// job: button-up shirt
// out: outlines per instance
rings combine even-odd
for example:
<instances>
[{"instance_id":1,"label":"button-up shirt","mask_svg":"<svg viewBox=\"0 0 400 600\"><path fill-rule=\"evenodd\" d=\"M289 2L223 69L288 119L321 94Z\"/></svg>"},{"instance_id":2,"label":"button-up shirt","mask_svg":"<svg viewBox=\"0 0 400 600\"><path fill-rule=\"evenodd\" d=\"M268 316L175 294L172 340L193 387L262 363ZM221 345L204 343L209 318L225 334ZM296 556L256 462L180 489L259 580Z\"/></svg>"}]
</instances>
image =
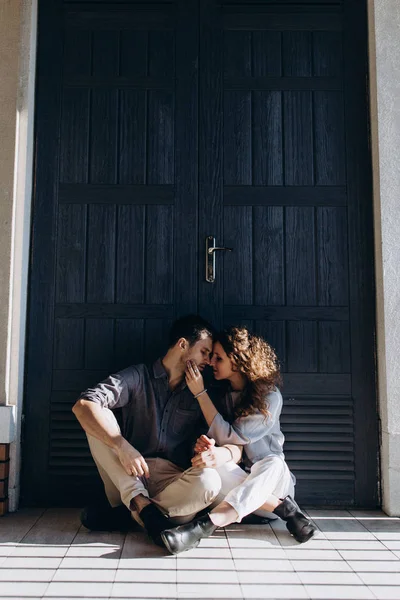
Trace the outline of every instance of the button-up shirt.
<instances>
[{"instance_id":1,"label":"button-up shirt","mask_svg":"<svg viewBox=\"0 0 400 600\"><path fill-rule=\"evenodd\" d=\"M193 455L193 446L198 436L205 432L207 428L198 403L184 381L171 392L168 376L160 358L151 367L143 364L131 366L115 374L111 375L105 380L92 388L89 388L81 394L80 398L92 401L108 409L122 408L122 435L145 457L162 457L185 469L191 466L190 460Z\"/></svg>"}]
</instances>

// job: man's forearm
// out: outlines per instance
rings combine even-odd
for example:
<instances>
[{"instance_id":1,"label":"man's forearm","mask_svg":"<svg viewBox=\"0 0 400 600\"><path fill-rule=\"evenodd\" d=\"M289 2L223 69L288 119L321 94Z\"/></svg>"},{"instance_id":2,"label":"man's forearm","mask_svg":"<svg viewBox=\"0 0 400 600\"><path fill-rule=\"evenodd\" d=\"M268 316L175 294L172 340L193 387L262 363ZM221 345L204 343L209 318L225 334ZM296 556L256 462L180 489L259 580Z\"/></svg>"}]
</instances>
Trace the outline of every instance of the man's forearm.
<instances>
[{"instance_id":1,"label":"man's forearm","mask_svg":"<svg viewBox=\"0 0 400 600\"><path fill-rule=\"evenodd\" d=\"M102 407L95 403L84 399L81 399L77 401L72 410L75 416L86 433L94 437L103 442L108 446L114 449L118 449L124 439L121 434L118 424L112 419L108 418L107 412Z\"/></svg>"}]
</instances>

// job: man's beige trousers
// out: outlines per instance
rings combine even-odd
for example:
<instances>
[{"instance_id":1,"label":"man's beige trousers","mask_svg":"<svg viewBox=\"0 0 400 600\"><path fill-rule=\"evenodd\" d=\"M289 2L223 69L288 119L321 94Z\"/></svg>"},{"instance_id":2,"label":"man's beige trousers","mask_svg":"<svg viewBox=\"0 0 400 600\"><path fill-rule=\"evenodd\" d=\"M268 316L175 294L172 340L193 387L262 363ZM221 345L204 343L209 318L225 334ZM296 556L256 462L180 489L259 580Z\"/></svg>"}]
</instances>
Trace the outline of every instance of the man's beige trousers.
<instances>
[{"instance_id":1,"label":"man's beige trousers","mask_svg":"<svg viewBox=\"0 0 400 600\"><path fill-rule=\"evenodd\" d=\"M167 460L160 458L146 458L150 473L150 479L128 475L122 466L115 451L94 437L87 434L90 450L104 484L106 494L111 506L115 507L123 503L129 508L131 499L140 494L150 498L168 516L174 519L177 524L190 521L200 511L210 505L217 496L221 487L221 479L216 470L207 468L203 469L190 468L185 471Z\"/></svg>"}]
</instances>

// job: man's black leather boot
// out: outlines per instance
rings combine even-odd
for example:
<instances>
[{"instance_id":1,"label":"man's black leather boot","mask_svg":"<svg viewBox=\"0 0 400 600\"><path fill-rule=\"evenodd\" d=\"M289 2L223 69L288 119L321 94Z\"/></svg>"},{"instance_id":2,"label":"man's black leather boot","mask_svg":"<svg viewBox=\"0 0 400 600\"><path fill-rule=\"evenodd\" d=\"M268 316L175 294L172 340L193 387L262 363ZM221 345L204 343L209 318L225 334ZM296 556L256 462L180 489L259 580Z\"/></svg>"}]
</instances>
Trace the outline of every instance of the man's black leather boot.
<instances>
[{"instance_id":1,"label":"man's black leather boot","mask_svg":"<svg viewBox=\"0 0 400 600\"><path fill-rule=\"evenodd\" d=\"M161 533L161 537L167 549L173 554L178 554L182 552L193 548L197 546L202 538L210 536L217 528L212 522L208 514L201 517L196 518L189 523L165 530Z\"/></svg>"},{"instance_id":2,"label":"man's black leather boot","mask_svg":"<svg viewBox=\"0 0 400 600\"><path fill-rule=\"evenodd\" d=\"M286 521L286 526L288 530L299 543L303 543L309 540L314 535L316 528L306 516L301 511L298 505L290 496L286 496L281 503L273 512L279 516L282 520Z\"/></svg>"}]
</instances>

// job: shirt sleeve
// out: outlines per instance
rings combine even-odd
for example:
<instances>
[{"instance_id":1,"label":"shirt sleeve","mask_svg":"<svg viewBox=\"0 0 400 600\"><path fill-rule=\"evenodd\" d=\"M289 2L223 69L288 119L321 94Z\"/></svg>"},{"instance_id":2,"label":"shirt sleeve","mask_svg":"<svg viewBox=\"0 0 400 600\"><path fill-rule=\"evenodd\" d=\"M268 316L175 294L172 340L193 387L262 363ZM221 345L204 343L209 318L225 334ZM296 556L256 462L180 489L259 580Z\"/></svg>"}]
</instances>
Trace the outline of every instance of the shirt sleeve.
<instances>
[{"instance_id":1,"label":"shirt sleeve","mask_svg":"<svg viewBox=\"0 0 400 600\"><path fill-rule=\"evenodd\" d=\"M225 420L220 413L216 415L210 426L207 436L213 438L219 446L227 444L244 445L256 442L266 436L271 430L279 419L282 407L282 397L278 389L267 396L267 404L269 413L267 417L259 412L246 416L237 418L232 424Z\"/></svg>"},{"instance_id":2,"label":"shirt sleeve","mask_svg":"<svg viewBox=\"0 0 400 600\"><path fill-rule=\"evenodd\" d=\"M85 390L79 398L91 401L105 408L111 409L115 409L123 407L127 405L135 395L139 385L140 379L140 375L137 367L132 366L108 377L103 381L92 387Z\"/></svg>"}]
</instances>

